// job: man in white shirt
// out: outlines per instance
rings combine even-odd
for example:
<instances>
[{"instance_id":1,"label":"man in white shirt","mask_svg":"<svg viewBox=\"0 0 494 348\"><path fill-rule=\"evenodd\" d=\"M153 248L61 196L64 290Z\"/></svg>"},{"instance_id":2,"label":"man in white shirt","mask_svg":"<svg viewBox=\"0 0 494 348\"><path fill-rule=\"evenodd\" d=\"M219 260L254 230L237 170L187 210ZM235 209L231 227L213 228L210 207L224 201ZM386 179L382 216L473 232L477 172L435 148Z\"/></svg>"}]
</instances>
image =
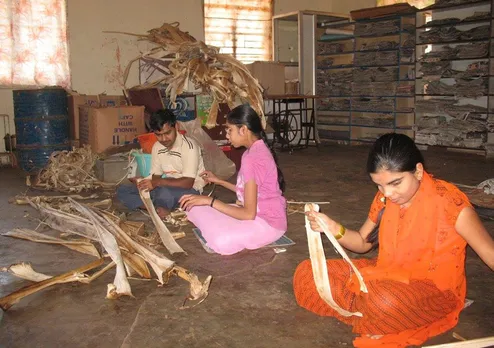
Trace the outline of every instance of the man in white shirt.
<instances>
[{"instance_id":1,"label":"man in white shirt","mask_svg":"<svg viewBox=\"0 0 494 348\"><path fill-rule=\"evenodd\" d=\"M133 210L138 208L145 209L138 190L148 189L158 215L162 218L166 217L174 208L178 207L179 199L185 194L197 194L201 193L205 183L200 174L205 171L202 154L202 150L196 140L178 133L176 126L176 118L171 110L161 110L152 114L149 123L158 140L152 148L151 178L142 179L137 185L136 178L129 179L134 185L121 185L117 190L117 198L128 208Z\"/></svg>"}]
</instances>

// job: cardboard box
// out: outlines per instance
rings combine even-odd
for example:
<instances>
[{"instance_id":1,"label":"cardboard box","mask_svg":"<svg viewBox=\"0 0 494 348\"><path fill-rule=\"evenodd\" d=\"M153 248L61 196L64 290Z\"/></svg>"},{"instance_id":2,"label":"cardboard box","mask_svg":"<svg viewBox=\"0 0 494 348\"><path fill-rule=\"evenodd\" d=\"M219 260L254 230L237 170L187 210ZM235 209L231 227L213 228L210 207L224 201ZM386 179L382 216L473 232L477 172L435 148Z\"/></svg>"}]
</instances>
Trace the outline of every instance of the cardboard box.
<instances>
[{"instance_id":1,"label":"cardboard box","mask_svg":"<svg viewBox=\"0 0 494 348\"><path fill-rule=\"evenodd\" d=\"M84 105L95 107L102 106L119 106L126 105L126 100L124 96L113 95L113 96L101 94L99 95L68 95L68 112L69 116L70 132L70 140L79 140L80 137L79 132L79 106Z\"/></svg>"},{"instance_id":2,"label":"cardboard box","mask_svg":"<svg viewBox=\"0 0 494 348\"><path fill-rule=\"evenodd\" d=\"M294 95L299 94L299 81L286 81L285 84L285 94L289 94Z\"/></svg>"},{"instance_id":3,"label":"cardboard box","mask_svg":"<svg viewBox=\"0 0 494 348\"><path fill-rule=\"evenodd\" d=\"M89 144L95 153L101 153L110 147L128 144L137 141L136 136L146 133L144 117L144 106L100 107L79 106L80 130L80 145Z\"/></svg>"},{"instance_id":4,"label":"cardboard box","mask_svg":"<svg viewBox=\"0 0 494 348\"><path fill-rule=\"evenodd\" d=\"M95 106L99 106L98 96L94 95L69 95L68 98L68 108L70 131L70 140L79 140L79 106L82 105Z\"/></svg>"},{"instance_id":5,"label":"cardboard box","mask_svg":"<svg viewBox=\"0 0 494 348\"><path fill-rule=\"evenodd\" d=\"M100 94L98 97L99 101L99 105L103 107L105 107L126 106L127 104L126 100L124 96L116 95L110 95Z\"/></svg>"},{"instance_id":6,"label":"cardboard box","mask_svg":"<svg viewBox=\"0 0 494 348\"><path fill-rule=\"evenodd\" d=\"M285 68L283 64L278 63L270 61L257 61L246 66L253 76L258 79L259 82L266 91L268 95L285 95Z\"/></svg>"}]
</instances>

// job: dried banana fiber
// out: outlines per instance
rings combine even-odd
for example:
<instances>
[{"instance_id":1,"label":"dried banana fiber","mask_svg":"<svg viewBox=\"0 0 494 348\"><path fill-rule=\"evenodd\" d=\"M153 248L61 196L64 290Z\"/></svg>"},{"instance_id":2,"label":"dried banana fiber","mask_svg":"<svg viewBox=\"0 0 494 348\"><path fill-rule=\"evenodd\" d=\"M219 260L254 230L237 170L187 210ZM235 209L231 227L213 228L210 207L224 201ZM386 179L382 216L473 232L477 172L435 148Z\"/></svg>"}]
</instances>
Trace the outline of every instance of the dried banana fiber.
<instances>
[{"instance_id":1,"label":"dried banana fiber","mask_svg":"<svg viewBox=\"0 0 494 348\"><path fill-rule=\"evenodd\" d=\"M75 250L79 252L91 255L100 258L100 254L94 245L88 241L84 241L64 240L60 238L52 237L38 232L33 230L22 228L16 228L12 230L3 234L5 236L27 240L40 243L53 244L57 244L62 245L70 249Z\"/></svg>"},{"instance_id":2,"label":"dried banana fiber","mask_svg":"<svg viewBox=\"0 0 494 348\"><path fill-rule=\"evenodd\" d=\"M139 193L142 200L150 216L163 243L163 244L172 255L176 253L186 253L175 240L171 234L171 233L164 223L158 215L151 199L149 191L145 190L141 190Z\"/></svg>"},{"instance_id":3,"label":"dried banana fiber","mask_svg":"<svg viewBox=\"0 0 494 348\"><path fill-rule=\"evenodd\" d=\"M219 108L219 103L216 101L218 100L214 100L210 108L210 109L205 127L209 129L216 127L217 117L218 112Z\"/></svg>"},{"instance_id":4,"label":"dried banana fiber","mask_svg":"<svg viewBox=\"0 0 494 348\"><path fill-rule=\"evenodd\" d=\"M125 88L132 65L137 61L141 61L141 68L159 71L164 76L132 88L147 88L161 84L167 84L166 92L173 106L177 95L183 93L186 84L189 80L197 90L202 88L202 92L210 94L213 98L213 105L209 111L207 127L215 127L219 103L226 103L231 108L236 105L237 100L243 103L249 103L260 116L264 128L267 126L263 110L263 90L257 79L253 76L244 64L229 54L220 54L217 47L209 46L179 29L179 22L169 24L165 23L160 27L149 30L146 35L121 32L108 32L135 36L142 40L148 41L158 46L131 60L125 69L123 79Z\"/></svg>"},{"instance_id":5,"label":"dried banana fiber","mask_svg":"<svg viewBox=\"0 0 494 348\"><path fill-rule=\"evenodd\" d=\"M36 178L32 186L38 189L53 190L61 192L74 192L78 193L83 191L106 186L115 186L110 184L101 182L95 177L94 168L98 156L92 152L90 146L86 145L80 148L75 148L70 151L56 151L51 154L47 165L41 171Z\"/></svg>"},{"instance_id":6,"label":"dried banana fiber","mask_svg":"<svg viewBox=\"0 0 494 348\"><path fill-rule=\"evenodd\" d=\"M363 313L357 312L350 312L340 307L334 300L331 291L325 255L322 242L321 234L312 230L307 215L305 219L309 250L315 284L318 292L321 297L327 304L341 315L347 317L352 316L357 316L361 317ZM341 256L349 263L356 275L359 281L361 291L367 293L368 291L366 286L360 273L349 258L344 250L329 230L327 226L322 219L318 218L318 223L322 228L324 233ZM305 212L311 211L311 206L313 211L319 211L319 206L316 204L305 204Z\"/></svg>"}]
</instances>

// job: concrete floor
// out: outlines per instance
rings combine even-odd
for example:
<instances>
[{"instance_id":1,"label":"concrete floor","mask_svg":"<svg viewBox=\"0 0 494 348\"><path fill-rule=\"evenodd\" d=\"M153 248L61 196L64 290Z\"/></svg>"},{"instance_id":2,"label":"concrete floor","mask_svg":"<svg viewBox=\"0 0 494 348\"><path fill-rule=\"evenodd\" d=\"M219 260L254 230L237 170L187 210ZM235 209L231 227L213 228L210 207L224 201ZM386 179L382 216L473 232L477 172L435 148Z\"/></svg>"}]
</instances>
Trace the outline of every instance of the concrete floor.
<instances>
[{"instance_id":1,"label":"concrete floor","mask_svg":"<svg viewBox=\"0 0 494 348\"><path fill-rule=\"evenodd\" d=\"M159 287L152 281L130 280L135 298L122 298L115 301L105 300L106 285L113 280L113 270L89 285L75 283L54 286L24 299L2 315L0 326L0 347L248 347L329 347L352 346L353 335L350 328L332 318L316 316L296 306L292 290L292 274L297 264L308 257L303 216L296 214L289 216L289 228L287 235L297 243L284 253L276 254L270 249L245 252L229 257L207 254L191 232L179 242L189 254L178 263L192 270L203 279L209 274L213 275L209 298L197 307L185 310L179 310L188 289L187 283L175 277L167 286ZM290 199L313 201L332 201L325 210L335 219L352 228L358 228L365 218L376 188L372 185L364 170L368 147L327 146L319 151L313 148L279 155L288 185L286 196ZM468 297L475 302L461 314L459 325L453 330L431 340L427 344L453 342L452 332L456 332L468 339L494 335L494 275L470 249L467 260ZM0 236L0 266L7 266L18 261L30 261L36 271L55 275L88 263L92 258L61 247L45 245ZM475 155L456 154L438 150L424 152L429 171L438 177L472 186L494 175L494 162ZM35 228L37 213L29 207L8 205L7 199L26 190L22 176L18 171L2 168L0 172L0 216L2 233L16 227ZM30 283L0 272L0 297ZM494 221L485 221L488 231L494 236ZM234 201L234 196L219 190L223 199ZM329 246L326 251L329 258L338 257Z\"/></svg>"}]
</instances>

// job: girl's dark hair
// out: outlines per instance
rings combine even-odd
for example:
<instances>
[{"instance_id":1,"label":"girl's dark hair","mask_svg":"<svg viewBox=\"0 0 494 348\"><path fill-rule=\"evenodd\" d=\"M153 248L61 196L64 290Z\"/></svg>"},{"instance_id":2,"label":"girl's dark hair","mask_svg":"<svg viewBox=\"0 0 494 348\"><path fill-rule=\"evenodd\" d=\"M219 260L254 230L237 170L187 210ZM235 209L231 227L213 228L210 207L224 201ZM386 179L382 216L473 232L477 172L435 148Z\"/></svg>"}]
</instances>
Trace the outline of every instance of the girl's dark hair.
<instances>
[{"instance_id":1,"label":"girl's dark hair","mask_svg":"<svg viewBox=\"0 0 494 348\"><path fill-rule=\"evenodd\" d=\"M174 127L176 123L176 117L174 113L170 110L168 109L161 109L151 114L149 124L151 132L152 131L161 131L164 125L167 124L171 127Z\"/></svg>"},{"instance_id":2,"label":"girl's dark hair","mask_svg":"<svg viewBox=\"0 0 494 348\"><path fill-rule=\"evenodd\" d=\"M258 138L263 140L266 145L270 150L274 159L277 169L279 189L283 192L285 191L285 183L283 174L278 164L277 157L274 151L270 147L267 141L267 137L265 132L262 126L260 117L252 107L247 104L243 104L236 107L227 115L227 122L234 125L240 127L244 125Z\"/></svg>"},{"instance_id":3,"label":"girl's dark hair","mask_svg":"<svg viewBox=\"0 0 494 348\"><path fill-rule=\"evenodd\" d=\"M386 170L394 172L415 172L417 163L424 163L423 157L420 151L415 144L413 140L404 134L390 133L383 135L376 140L368 156L367 167L367 171L369 174L377 172L381 170Z\"/></svg>"},{"instance_id":4,"label":"girl's dark hair","mask_svg":"<svg viewBox=\"0 0 494 348\"><path fill-rule=\"evenodd\" d=\"M367 163L367 171L369 174L376 173L381 170L387 170L393 172L415 172L418 163L424 164L424 159L420 151L412 139L405 135L394 133L389 133L383 135L376 140L369 153ZM383 208L378 215L376 226L367 237L367 242L372 244L372 250L378 247L378 238L380 222L385 208Z\"/></svg>"}]
</instances>

